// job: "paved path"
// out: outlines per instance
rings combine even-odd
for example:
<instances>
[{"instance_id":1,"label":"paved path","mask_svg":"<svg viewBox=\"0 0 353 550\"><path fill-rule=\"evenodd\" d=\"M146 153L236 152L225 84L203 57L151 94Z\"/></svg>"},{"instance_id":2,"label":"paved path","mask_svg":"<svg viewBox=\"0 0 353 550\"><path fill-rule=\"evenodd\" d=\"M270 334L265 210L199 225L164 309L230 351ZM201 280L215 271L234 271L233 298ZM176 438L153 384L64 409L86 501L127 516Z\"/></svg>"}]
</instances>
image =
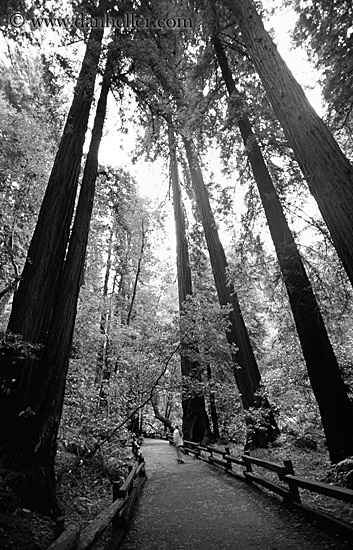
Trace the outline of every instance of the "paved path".
<instances>
[{"instance_id":1,"label":"paved path","mask_svg":"<svg viewBox=\"0 0 353 550\"><path fill-rule=\"evenodd\" d=\"M145 458L148 481L143 490L128 532L121 546L121 550L222 550L226 549L239 550L340 550L352 548L322 533L296 515L286 510L278 503L258 490L191 456L185 456L185 464L177 464L175 448L162 440L147 440L141 449Z\"/></svg>"}]
</instances>

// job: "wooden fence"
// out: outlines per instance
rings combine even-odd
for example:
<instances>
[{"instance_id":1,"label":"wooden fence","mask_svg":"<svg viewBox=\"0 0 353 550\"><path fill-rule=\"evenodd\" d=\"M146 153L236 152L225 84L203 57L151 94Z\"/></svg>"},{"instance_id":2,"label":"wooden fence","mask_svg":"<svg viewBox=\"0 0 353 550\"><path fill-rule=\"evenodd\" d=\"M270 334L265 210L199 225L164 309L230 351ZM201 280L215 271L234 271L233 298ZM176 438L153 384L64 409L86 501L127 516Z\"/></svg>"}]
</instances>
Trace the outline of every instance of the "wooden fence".
<instances>
[{"instance_id":1,"label":"wooden fence","mask_svg":"<svg viewBox=\"0 0 353 550\"><path fill-rule=\"evenodd\" d=\"M282 497L283 503L299 511L311 520L317 522L324 531L343 536L346 540L353 541L353 525L343 521L331 515L302 504L299 489L304 489L314 493L327 496L337 500L353 503L353 491L326 483L311 480L295 475L291 460L283 460L283 465L253 457L246 453L237 458L230 453L230 449L226 447L224 450L210 446L204 447L189 441L184 441L184 449L186 453L193 454L196 458L219 467L229 474L240 479L263 486ZM261 476L253 471L253 466L276 473L281 485ZM239 473L233 470L233 465L243 466L243 471Z\"/></svg>"},{"instance_id":2,"label":"wooden fence","mask_svg":"<svg viewBox=\"0 0 353 550\"><path fill-rule=\"evenodd\" d=\"M197 458L222 469L230 475L250 483L256 483L281 496L284 504L293 508L320 525L323 530L332 534L339 534L349 541L353 541L353 525L339 519L330 514L325 513L303 504L299 489L303 489L341 501L353 504L353 491L348 489L308 479L295 475L291 460L286 460L280 464L250 456L246 452L238 458L230 453L228 446L224 450L211 446L201 446L194 442L184 441L184 452L193 455ZM109 550L117 550L128 525L133 505L146 480L145 462L141 456L140 461L132 467L128 476L122 485L113 482L113 503L103 511L84 529L80 531L79 527L73 526L62 532L47 550L87 550L98 540L100 536L111 523L113 530L112 538L109 544ZM276 474L281 485L254 472L254 468L261 468ZM235 465L243 468L241 472L233 470ZM58 529L63 528L61 520L58 525ZM170 436L168 442L173 443Z\"/></svg>"},{"instance_id":3,"label":"wooden fence","mask_svg":"<svg viewBox=\"0 0 353 550\"><path fill-rule=\"evenodd\" d=\"M111 523L113 532L109 545L109 549L113 550L117 549L126 530L131 514L133 505L141 490L146 480L145 462L141 456L134 466L130 466L130 471L122 486L117 482L113 482L113 501L111 505L105 509L86 527L81 531L79 527L73 526L63 531L47 550L88 550L98 539Z\"/></svg>"}]
</instances>

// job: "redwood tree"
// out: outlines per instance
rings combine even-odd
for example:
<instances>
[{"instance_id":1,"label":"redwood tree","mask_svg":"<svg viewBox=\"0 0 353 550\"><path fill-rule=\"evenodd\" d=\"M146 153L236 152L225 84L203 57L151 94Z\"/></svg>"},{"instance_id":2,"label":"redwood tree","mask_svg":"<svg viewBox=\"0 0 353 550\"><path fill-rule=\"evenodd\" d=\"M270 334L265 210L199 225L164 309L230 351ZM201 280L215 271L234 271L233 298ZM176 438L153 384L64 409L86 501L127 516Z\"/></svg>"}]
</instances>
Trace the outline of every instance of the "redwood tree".
<instances>
[{"instance_id":1,"label":"redwood tree","mask_svg":"<svg viewBox=\"0 0 353 550\"><path fill-rule=\"evenodd\" d=\"M329 229L336 249L351 282L353 285L353 167L341 150L329 129L311 106L302 89L291 73L278 51L273 41L267 32L252 0L228 0L229 5L239 25L244 43L263 84L276 115L281 124L311 191L316 200L321 213Z\"/></svg>"},{"instance_id":2,"label":"redwood tree","mask_svg":"<svg viewBox=\"0 0 353 550\"><path fill-rule=\"evenodd\" d=\"M188 296L192 296L192 280L187 239L183 201L182 200L177 161L176 146L176 142L171 121L168 128L169 142L170 164L170 175L172 187L177 251L177 268L179 307L180 314L184 311L184 305ZM201 380L200 365L190 358L190 344L184 342L181 347L181 369L182 379L190 381L191 387L189 388L184 383L182 393L183 423L183 431L186 439L193 441L206 443L210 441L211 437L211 432L208 418L205 407L205 401L204 396L192 390L192 382Z\"/></svg>"},{"instance_id":3,"label":"redwood tree","mask_svg":"<svg viewBox=\"0 0 353 550\"><path fill-rule=\"evenodd\" d=\"M257 185L276 252L282 275L287 291L293 315L311 383L319 408L331 460L337 462L353 454L353 408L346 391L335 355L331 345L319 307L296 244L285 217L279 198L257 141L253 133L250 121L246 114L246 109L237 90L219 35L215 25L212 40L217 57L229 95L238 100L239 113L237 122Z\"/></svg>"},{"instance_id":4,"label":"redwood tree","mask_svg":"<svg viewBox=\"0 0 353 550\"><path fill-rule=\"evenodd\" d=\"M220 240L211 208L207 191L198 159L194 146L190 139L183 137L193 188L203 227L220 305L224 306L229 304L233 307L229 314L229 329L226 333L228 341L232 348L232 353L234 361L234 373L244 409L248 411L246 416L248 428L247 438L247 447L254 447L265 446L276 439L279 433L272 411L267 399L261 393L261 375L254 355L246 326L243 318L235 288L227 279L228 266L223 247ZM262 421L261 425L249 410L252 406L262 412Z\"/></svg>"},{"instance_id":5,"label":"redwood tree","mask_svg":"<svg viewBox=\"0 0 353 550\"><path fill-rule=\"evenodd\" d=\"M3 466L14 471L20 472L21 486L17 487L26 506L53 514L58 512L55 496L54 462L57 432L61 415L67 370L76 313L76 309L85 255L97 173L97 155L103 127L109 83L112 68L109 55L98 106L73 226L68 246L69 231L73 210L83 145L100 53L100 46L103 30L99 30L99 41L95 32L90 39L74 98L32 241L21 284L29 292L33 291L34 296L19 294L25 305L16 297L8 329L22 336L31 343L39 343L45 347L35 356L26 354L23 359L15 346L4 345L2 360L5 379L15 382L1 396L1 411L5 420L1 425L1 457ZM61 187L67 190L67 212L65 208L65 198ZM41 235L44 243L42 251L38 249ZM55 189L58 193L57 204L55 209ZM22 328L20 312L23 307L22 317L23 323ZM70 142L73 150L68 150ZM44 297L40 294L41 287Z\"/></svg>"},{"instance_id":6,"label":"redwood tree","mask_svg":"<svg viewBox=\"0 0 353 550\"><path fill-rule=\"evenodd\" d=\"M75 90L73 99L56 156L27 256L20 283L14 300L8 325L8 331L22 336L27 342L44 342L52 315L56 291L66 251L74 208L84 143L91 106L94 94L94 89L104 29L92 29Z\"/></svg>"}]
</instances>

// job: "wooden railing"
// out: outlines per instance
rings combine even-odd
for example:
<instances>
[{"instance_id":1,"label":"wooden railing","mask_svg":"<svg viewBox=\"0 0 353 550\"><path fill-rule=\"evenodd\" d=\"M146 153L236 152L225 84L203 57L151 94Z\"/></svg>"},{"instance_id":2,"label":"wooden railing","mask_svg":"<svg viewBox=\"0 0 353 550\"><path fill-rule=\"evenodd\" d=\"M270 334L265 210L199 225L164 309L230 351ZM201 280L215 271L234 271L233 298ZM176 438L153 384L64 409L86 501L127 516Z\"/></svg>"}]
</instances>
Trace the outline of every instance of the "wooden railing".
<instances>
[{"instance_id":1,"label":"wooden railing","mask_svg":"<svg viewBox=\"0 0 353 550\"><path fill-rule=\"evenodd\" d=\"M337 500L353 503L353 490L348 489L321 482L311 480L295 475L291 460L283 460L283 465L253 457L245 453L238 458L232 455L228 446L224 450L211 446L201 446L194 442L184 441L184 452L193 454L196 458L217 466L229 474L243 480L260 485L281 496L284 504L296 509L310 519L318 523L322 529L331 534L339 534L349 541L353 541L353 526L331 515L302 504L299 489L304 489L317 494L324 495ZM253 473L253 466L267 470L275 473L282 485L263 477L257 473ZM242 473L234 471L233 465L243 466Z\"/></svg>"},{"instance_id":2,"label":"wooden railing","mask_svg":"<svg viewBox=\"0 0 353 550\"><path fill-rule=\"evenodd\" d=\"M145 462L141 455L139 461L130 467L130 471L122 486L117 482L113 482L113 501L111 505L100 513L91 523L81 531L79 527L73 526L63 531L47 550L88 550L98 539L111 523L113 532L109 548L114 550L118 547L125 532L130 518L133 505L141 490L146 480Z\"/></svg>"}]
</instances>

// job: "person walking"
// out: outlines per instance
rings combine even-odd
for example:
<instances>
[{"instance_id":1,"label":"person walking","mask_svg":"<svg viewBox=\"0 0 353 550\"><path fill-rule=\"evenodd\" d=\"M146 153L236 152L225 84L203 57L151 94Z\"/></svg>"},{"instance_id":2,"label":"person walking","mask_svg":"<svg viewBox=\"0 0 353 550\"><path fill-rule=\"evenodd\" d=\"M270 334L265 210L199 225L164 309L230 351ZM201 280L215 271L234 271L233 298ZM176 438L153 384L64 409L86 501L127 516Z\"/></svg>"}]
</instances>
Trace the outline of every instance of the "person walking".
<instances>
[{"instance_id":1,"label":"person walking","mask_svg":"<svg viewBox=\"0 0 353 550\"><path fill-rule=\"evenodd\" d=\"M173 434L173 441L176 448L177 455L177 459L178 463L184 463L182 456L181 448L182 448L184 443L183 440L183 435L181 430L178 425L176 425Z\"/></svg>"}]
</instances>

